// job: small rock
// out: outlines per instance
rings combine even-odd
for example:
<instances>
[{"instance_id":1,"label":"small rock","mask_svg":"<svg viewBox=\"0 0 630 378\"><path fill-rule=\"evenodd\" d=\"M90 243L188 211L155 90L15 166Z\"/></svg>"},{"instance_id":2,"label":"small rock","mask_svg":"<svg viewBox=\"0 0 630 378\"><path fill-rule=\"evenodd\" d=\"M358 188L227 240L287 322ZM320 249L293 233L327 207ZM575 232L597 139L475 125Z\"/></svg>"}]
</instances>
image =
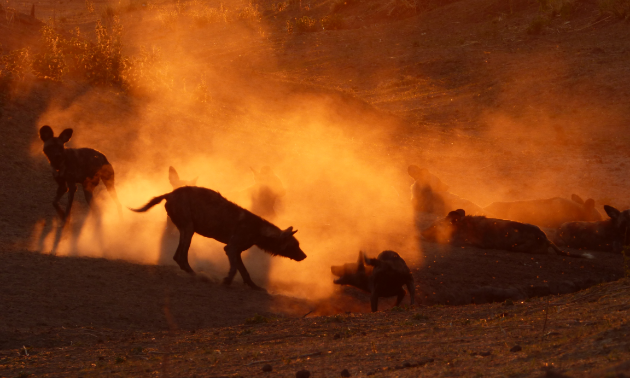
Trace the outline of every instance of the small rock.
<instances>
[{"instance_id":1,"label":"small rock","mask_svg":"<svg viewBox=\"0 0 630 378\"><path fill-rule=\"evenodd\" d=\"M266 364L262 367L262 371L265 372L271 372L273 369L271 365L270 364Z\"/></svg>"},{"instance_id":2,"label":"small rock","mask_svg":"<svg viewBox=\"0 0 630 378\"><path fill-rule=\"evenodd\" d=\"M490 351L486 351L488 352L473 352L469 355L474 356L486 357L491 355L493 353Z\"/></svg>"},{"instance_id":3,"label":"small rock","mask_svg":"<svg viewBox=\"0 0 630 378\"><path fill-rule=\"evenodd\" d=\"M301 370L296 373L296 378L309 378L310 376L310 371L306 370Z\"/></svg>"},{"instance_id":4,"label":"small rock","mask_svg":"<svg viewBox=\"0 0 630 378\"><path fill-rule=\"evenodd\" d=\"M369 376L375 375L375 372L374 371L370 371L369 373L368 371L366 375Z\"/></svg>"},{"instance_id":5,"label":"small rock","mask_svg":"<svg viewBox=\"0 0 630 378\"><path fill-rule=\"evenodd\" d=\"M337 340L337 339L341 338L341 335L339 334L335 334L333 337L333 339Z\"/></svg>"},{"instance_id":6,"label":"small rock","mask_svg":"<svg viewBox=\"0 0 630 378\"><path fill-rule=\"evenodd\" d=\"M412 367L412 364L408 362L404 362L406 363L403 363L403 367L405 368L409 368Z\"/></svg>"},{"instance_id":7,"label":"small rock","mask_svg":"<svg viewBox=\"0 0 630 378\"><path fill-rule=\"evenodd\" d=\"M434 359L432 358L423 358L422 360L418 361L417 366L422 366L426 364L434 362Z\"/></svg>"},{"instance_id":8,"label":"small rock","mask_svg":"<svg viewBox=\"0 0 630 378\"><path fill-rule=\"evenodd\" d=\"M522 347L520 345L516 345L510 349L510 352L517 352L522 351Z\"/></svg>"},{"instance_id":9,"label":"small rock","mask_svg":"<svg viewBox=\"0 0 630 378\"><path fill-rule=\"evenodd\" d=\"M347 377L346 378L351 376L350 372L346 369L342 370L340 374L342 378L343 377Z\"/></svg>"}]
</instances>

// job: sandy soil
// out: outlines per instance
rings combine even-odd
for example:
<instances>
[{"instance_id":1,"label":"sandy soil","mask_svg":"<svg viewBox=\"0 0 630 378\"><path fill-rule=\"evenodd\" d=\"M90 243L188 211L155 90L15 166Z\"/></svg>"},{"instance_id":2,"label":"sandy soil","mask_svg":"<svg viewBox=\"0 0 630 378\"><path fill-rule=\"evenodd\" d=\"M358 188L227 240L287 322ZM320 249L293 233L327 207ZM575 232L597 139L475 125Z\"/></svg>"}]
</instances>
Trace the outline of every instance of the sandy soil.
<instances>
[{"instance_id":1,"label":"sandy soil","mask_svg":"<svg viewBox=\"0 0 630 378\"><path fill-rule=\"evenodd\" d=\"M627 281L612 282L626 275L623 256L595 251L592 261L419 243L412 222L394 224L398 231L366 232L362 241L374 253L385 248L399 251L413 271L420 307L390 311L394 301L381 300L381 313L371 315L367 295L350 288L338 288L327 298L314 300L278 294L286 283L268 286L272 294L253 292L237 281L230 289L219 285L221 274L214 270L194 278L172 267L141 264L115 259L57 256L38 253L32 242L33 231L43 220L52 225L54 186L36 134L41 121L80 125L95 134L79 136L77 142L99 147L115 164L120 185L132 181L135 156L170 139L166 136L148 140L141 130L214 122L202 132L209 139L236 132L244 151L262 144L278 156L300 151L286 148L285 140L301 132L296 126L324 108L322 120L341 126L333 147L356 151L359 160L382 170L385 183L399 199L390 212L404 212L409 206L407 164L425 165L451 186L452 191L483 206L495 201L578 195L625 209L630 207L627 188L630 43L628 23L598 12L595 2L578 1L572 16L552 16L539 36L526 31L540 11L536 2L485 0L461 0L439 6L430 1L420 14L396 13L395 18L372 12L369 1L343 8L339 13L348 18L350 29L288 34L285 23L305 15L318 18L330 13L331 2L311 1L308 8L271 11L271 3L259 2L263 20L257 26L217 25L177 32L138 12L122 13L128 53L138 52L139 46L158 45L165 56L182 54L181 41L188 41L182 72L208 69L212 102L178 107L162 118L173 98L133 97L71 79L61 84L31 78L11 88L11 96L1 104L0 189L0 376L263 376L259 361L270 360L275 371L266 375L291 376L304 367L318 376L337 376L344 367L353 375L408 376L536 376L564 370L570 376L601 376L629 370ZM78 26L89 39L105 2L96 2L96 14L84 13L84 2L37 2L38 18L63 17L65 33ZM26 45L38 50L38 27L22 22L11 25L1 20L0 38L3 53ZM332 238L336 231L327 224L326 213L309 206L313 222L296 225L306 241ZM170 152L154 155L147 168L153 173L193 155L193 147L176 157ZM357 253L342 246L335 260L324 259L323 266L350 262ZM80 194L76 195L75 220L80 223L87 213ZM360 216L389 219L374 200L375 210L362 212ZM201 177L208 186L234 179ZM296 107L305 115L286 122ZM304 201L298 196L287 199L286 206ZM157 193L150 192L137 197L138 203ZM523 347L523 352L508 352L516 343ZM96 104L84 101L87 95L100 99ZM339 221L352 224L353 213ZM106 132L119 138L98 138ZM546 295L554 295L549 309ZM405 362L416 366L401 370ZM246 172L249 161L240 163Z\"/></svg>"}]
</instances>

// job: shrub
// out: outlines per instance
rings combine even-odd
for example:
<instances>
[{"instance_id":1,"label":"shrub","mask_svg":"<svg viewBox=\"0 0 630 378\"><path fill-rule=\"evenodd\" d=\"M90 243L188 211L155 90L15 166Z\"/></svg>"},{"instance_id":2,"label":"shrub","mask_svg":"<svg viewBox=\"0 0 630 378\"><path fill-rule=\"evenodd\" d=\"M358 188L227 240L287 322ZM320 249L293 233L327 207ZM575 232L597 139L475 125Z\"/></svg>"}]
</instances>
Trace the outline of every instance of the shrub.
<instances>
[{"instance_id":1,"label":"shrub","mask_svg":"<svg viewBox=\"0 0 630 378\"><path fill-rule=\"evenodd\" d=\"M248 22L259 22L261 18L260 12L258 11L258 7L250 3L247 6L241 9L236 11L236 20Z\"/></svg>"},{"instance_id":2,"label":"shrub","mask_svg":"<svg viewBox=\"0 0 630 378\"><path fill-rule=\"evenodd\" d=\"M313 32L317 30L318 30L318 28L316 20L308 16L304 16L295 20L295 27L298 32Z\"/></svg>"},{"instance_id":3,"label":"shrub","mask_svg":"<svg viewBox=\"0 0 630 378\"><path fill-rule=\"evenodd\" d=\"M32 57L28 48L21 49L13 50L7 54L0 57L0 66L1 76L9 80L23 80L26 74L32 71Z\"/></svg>"},{"instance_id":4,"label":"shrub","mask_svg":"<svg viewBox=\"0 0 630 378\"><path fill-rule=\"evenodd\" d=\"M157 87L164 87L168 80L168 72L156 68L159 64L161 60L161 49L155 48L148 50L142 46L137 56L124 59L125 67L123 74L123 78L125 86L132 90L156 88Z\"/></svg>"},{"instance_id":5,"label":"shrub","mask_svg":"<svg viewBox=\"0 0 630 378\"><path fill-rule=\"evenodd\" d=\"M88 13L89 14L93 14L95 11L94 4L92 0L85 0L86 9Z\"/></svg>"},{"instance_id":6,"label":"shrub","mask_svg":"<svg viewBox=\"0 0 630 378\"><path fill-rule=\"evenodd\" d=\"M280 2L272 5L272 10L279 13L287 9L288 7L288 3L286 2Z\"/></svg>"},{"instance_id":7,"label":"shrub","mask_svg":"<svg viewBox=\"0 0 630 378\"><path fill-rule=\"evenodd\" d=\"M55 81L61 81L64 75L67 73L68 69L64 55L60 45L60 37L51 26L45 25L42 29L42 34L43 48L41 52L34 57L32 64L32 70L38 77L48 79Z\"/></svg>"},{"instance_id":8,"label":"shrub","mask_svg":"<svg viewBox=\"0 0 630 378\"><path fill-rule=\"evenodd\" d=\"M223 7L222 3L219 8L210 8L203 6L196 8L192 8L191 12L191 16L194 22L197 26L202 27L206 26L210 24L219 23L228 21L228 14L227 10Z\"/></svg>"},{"instance_id":9,"label":"shrub","mask_svg":"<svg viewBox=\"0 0 630 378\"><path fill-rule=\"evenodd\" d=\"M124 64L122 54L122 27L117 16L114 16L113 23L110 33L98 20L96 27L96 35L97 39L96 44L91 45L87 45L83 57L83 61L86 77L90 82L98 84L117 84L122 82L122 72L124 68Z\"/></svg>"}]
</instances>

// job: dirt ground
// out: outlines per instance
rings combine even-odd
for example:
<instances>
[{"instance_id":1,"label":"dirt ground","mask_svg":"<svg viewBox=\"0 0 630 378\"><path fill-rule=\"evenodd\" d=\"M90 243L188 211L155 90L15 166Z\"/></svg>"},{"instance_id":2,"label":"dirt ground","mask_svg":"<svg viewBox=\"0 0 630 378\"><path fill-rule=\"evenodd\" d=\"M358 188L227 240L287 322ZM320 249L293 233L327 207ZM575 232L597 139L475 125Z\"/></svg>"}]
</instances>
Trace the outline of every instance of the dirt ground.
<instances>
[{"instance_id":1,"label":"dirt ground","mask_svg":"<svg viewBox=\"0 0 630 378\"><path fill-rule=\"evenodd\" d=\"M0 104L0 377L56 376L291 376L305 368L315 377L338 376L347 368L352 376L527 376L630 377L627 261L619 254L591 251L593 260L445 246L418 241L413 217L397 217L409 210L407 164L424 165L450 185L451 191L484 207L491 202L578 195L594 199L603 215L602 205L630 208L628 193L630 73L630 30L629 23L599 9L597 1L574 1L571 14L556 14L534 1L461 0L444 2L427 1L413 13L398 2L348 2L338 7L346 28L289 34L286 26L305 16L319 19L331 13L331 1L288 2L284 11L271 2L257 2L261 19L254 24L228 23L198 27L169 26L158 15L174 2L150 3L149 9L121 12L126 54L137 54L141 46L157 46L166 60L173 56L172 83L189 88L166 96L132 94L71 79L60 83L29 77L13 86ZM151 150L142 167L152 174L197 157L202 149L185 137L200 124L195 139L204 139L220 157L222 135L231 134L234 151L252 151L253 157L222 165L247 172L261 150L297 166L285 183L290 189L284 205L308 218L278 220L297 227L307 255L321 266L313 274L318 281L333 281L327 267L355 260L359 246L374 255L385 249L398 250L414 273L418 306L392 309L394 300L380 300L380 313L370 314L368 296L351 288L336 288L327 296L313 299L303 294L320 286L313 284L295 295L292 281L269 281L269 294L251 291L238 280L228 289L219 284L226 266L192 265L203 273L193 278L172 266L157 266L130 253L141 248L144 223L125 215L128 240L114 245L104 259L80 250L55 256L33 244L34 229L55 226L51 200L55 190L37 133L43 121L78 128L75 146L95 146L113 161L123 193L135 191L133 207L168 187L133 186L139 156ZM374 198L355 208L334 198L348 187L318 187L320 178L301 164L317 153L341 157L329 164L333 176L343 170L347 150L369 170L373 184L383 186L397 200ZM55 27L67 35L78 27L89 40L106 6L125 6L96 0L94 13L87 12L85 1L36 2L36 18L45 22L54 16ZM40 48L38 24L34 21L10 23L0 17L0 42L3 54L20 47ZM201 176L199 184L227 192L243 183L201 164L183 171L187 177ZM331 126L325 133L329 149L309 150L314 141L287 144L306 130L311 117ZM197 92L202 75L189 76L201 71L211 99L202 103L179 103L173 98ZM88 213L81 193L76 194L72 226L80 231ZM527 33L538 16L546 20L540 34ZM339 241L335 235L349 230L359 241ZM7 6L29 14L29 4L7 2ZM178 144L177 153L160 149L165 143ZM316 189L299 193L301 180ZM329 257L317 257L323 248L333 250ZM261 371L266 362L274 369L268 373ZM329 204L346 212L327 211ZM248 3L225 4L236 9ZM419 221L425 227L434 218Z\"/></svg>"}]
</instances>

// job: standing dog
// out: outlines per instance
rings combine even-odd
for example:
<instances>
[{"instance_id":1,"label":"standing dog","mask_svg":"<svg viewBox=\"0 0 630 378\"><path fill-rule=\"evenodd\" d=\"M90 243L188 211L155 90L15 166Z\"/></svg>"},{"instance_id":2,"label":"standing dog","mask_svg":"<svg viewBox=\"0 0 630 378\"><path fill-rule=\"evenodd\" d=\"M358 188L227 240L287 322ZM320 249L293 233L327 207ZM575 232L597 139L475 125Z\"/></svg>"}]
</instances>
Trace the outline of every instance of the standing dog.
<instances>
[{"instance_id":1,"label":"standing dog","mask_svg":"<svg viewBox=\"0 0 630 378\"><path fill-rule=\"evenodd\" d=\"M334 284L353 286L371 294L371 308L372 312L376 312L378 308L378 298L397 296L396 306L400 305L406 293L402 285L406 285L411 297L411 305L415 304L415 290L413 277L410 270L403 259L395 251L384 251L378 255L376 259L365 258L363 252L359 252L358 262L331 267L331 272L340 278L334 280ZM370 268L366 269L366 263Z\"/></svg>"},{"instance_id":2,"label":"standing dog","mask_svg":"<svg viewBox=\"0 0 630 378\"><path fill-rule=\"evenodd\" d=\"M163 265L170 265L174 264L172 257L172 250L176 248L179 238L179 233L176 227L168 216L167 217L166 224L160 245L160 251L158 259L158 264ZM195 186L198 178L195 178L191 180L182 180L173 166L169 166L169 181L173 190L185 186Z\"/></svg>"},{"instance_id":3,"label":"standing dog","mask_svg":"<svg viewBox=\"0 0 630 378\"><path fill-rule=\"evenodd\" d=\"M73 133L73 129L66 129L56 138L50 126L44 125L39 130L40 137L44 144L43 150L48 159L53 170L53 177L59 186L53 202L53 206L64 223L68 219L77 187L77 183L82 185L86 202L91 206L94 188L102 181L115 202L116 202L119 214L122 218L121 204L118 200L114 184L114 172L113 168L105 156L100 152L90 148L65 148L65 144L69 141ZM65 211L60 207L59 200L68 191L68 201Z\"/></svg>"},{"instance_id":4,"label":"standing dog","mask_svg":"<svg viewBox=\"0 0 630 378\"><path fill-rule=\"evenodd\" d=\"M131 209L136 212L144 212L166 199L165 209L180 233L179 244L173 259L177 262L181 269L189 273L194 273L188 262L188 253L193 235L197 233L203 236L214 239L225 244L224 249L230 263L230 269L227 277L222 281L226 285L230 285L236 273L240 272L243 281L253 289L263 290L252 281L242 261L241 253L255 245L269 254L283 256L300 262L307 257L299 246L298 240L293 236L297 231L290 227L284 231L269 222L229 201L216 192L206 188L186 186L177 189L170 193L154 198L141 209Z\"/></svg>"}]
</instances>

